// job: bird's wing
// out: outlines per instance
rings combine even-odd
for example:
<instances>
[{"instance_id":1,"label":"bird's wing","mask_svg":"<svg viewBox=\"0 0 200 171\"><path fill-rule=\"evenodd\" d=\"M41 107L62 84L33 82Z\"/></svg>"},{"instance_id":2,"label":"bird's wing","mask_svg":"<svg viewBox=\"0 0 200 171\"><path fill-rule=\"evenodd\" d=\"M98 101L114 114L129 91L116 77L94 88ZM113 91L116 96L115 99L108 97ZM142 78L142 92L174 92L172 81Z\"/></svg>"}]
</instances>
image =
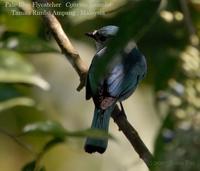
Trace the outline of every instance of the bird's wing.
<instances>
[{"instance_id":1,"label":"bird's wing","mask_svg":"<svg viewBox=\"0 0 200 171\"><path fill-rule=\"evenodd\" d=\"M119 93L120 90L125 77L124 68L123 64L119 64L115 66L108 75L108 77L106 79L105 84L107 92L107 94L108 94L113 97L118 97Z\"/></svg>"},{"instance_id":2,"label":"bird's wing","mask_svg":"<svg viewBox=\"0 0 200 171\"><path fill-rule=\"evenodd\" d=\"M136 70L135 72L131 72L125 77L120 89L122 90L120 90L119 99L120 101L124 100L130 96L135 90L138 84L139 84L140 79L140 75Z\"/></svg>"},{"instance_id":3,"label":"bird's wing","mask_svg":"<svg viewBox=\"0 0 200 171\"><path fill-rule=\"evenodd\" d=\"M134 49L134 50L130 52L125 54L120 54L124 56L121 57L122 61L119 61L114 67L107 75L107 76L103 78L100 81L95 79L94 70L96 67L96 60L94 59L97 59L102 56L105 51L105 50L100 53L97 53L93 59L92 63L90 67L87 81L86 90L86 98L94 97L93 98L94 102L97 107L105 108L105 109L110 106L118 100L123 100L127 98L133 93L137 86L139 82L143 77L146 72L146 63L145 58Z\"/></svg>"},{"instance_id":4,"label":"bird's wing","mask_svg":"<svg viewBox=\"0 0 200 171\"><path fill-rule=\"evenodd\" d=\"M123 64L119 64L113 69L111 74L109 76L106 82L107 86L107 92L110 96L115 97L119 99L121 99L121 96L124 96L130 94L128 93L132 94L137 86L137 85L139 81L139 73L136 71L131 71L127 73L126 74L124 68Z\"/></svg>"},{"instance_id":5,"label":"bird's wing","mask_svg":"<svg viewBox=\"0 0 200 171\"><path fill-rule=\"evenodd\" d=\"M107 83L107 90L109 94L113 97L118 97L118 100L123 100L130 96L133 93L137 86L140 80L142 80L146 72L146 63L145 58L142 54L141 55L137 49L133 49L131 52L122 54L123 55L121 63L120 63L114 67L108 76L106 83Z\"/></svg>"},{"instance_id":6,"label":"bird's wing","mask_svg":"<svg viewBox=\"0 0 200 171\"><path fill-rule=\"evenodd\" d=\"M97 81L94 74L94 70L96 67L96 60L97 60L105 53L106 49L107 48L104 48L102 49L95 54L95 56L94 56L89 69L86 81L86 98L87 100L94 96L96 93L98 87L102 85L102 83L97 82Z\"/></svg>"}]
</instances>

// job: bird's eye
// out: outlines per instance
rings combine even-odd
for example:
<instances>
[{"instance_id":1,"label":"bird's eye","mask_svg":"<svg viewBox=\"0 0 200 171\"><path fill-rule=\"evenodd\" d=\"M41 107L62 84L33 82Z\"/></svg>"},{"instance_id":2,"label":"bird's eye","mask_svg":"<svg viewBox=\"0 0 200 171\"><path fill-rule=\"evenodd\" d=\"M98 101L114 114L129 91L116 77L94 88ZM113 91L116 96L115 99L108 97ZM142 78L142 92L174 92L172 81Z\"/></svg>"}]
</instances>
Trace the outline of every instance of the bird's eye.
<instances>
[{"instance_id":1,"label":"bird's eye","mask_svg":"<svg viewBox=\"0 0 200 171\"><path fill-rule=\"evenodd\" d=\"M104 42L106 39L106 37L104 36L100 36L99 39L100 41Z\"/></svg>"},{"instance_id":2,"label":"bird's eye","mask_svg":"<svg viewBox=\"0 0 200 171\"><path fill-rule=\"evenodd\" d=\"M98 32L95 34L96 40L98 40L102 42L104 42L106 39L106 37L101 34Z\"/></svg>"}]
</instances>

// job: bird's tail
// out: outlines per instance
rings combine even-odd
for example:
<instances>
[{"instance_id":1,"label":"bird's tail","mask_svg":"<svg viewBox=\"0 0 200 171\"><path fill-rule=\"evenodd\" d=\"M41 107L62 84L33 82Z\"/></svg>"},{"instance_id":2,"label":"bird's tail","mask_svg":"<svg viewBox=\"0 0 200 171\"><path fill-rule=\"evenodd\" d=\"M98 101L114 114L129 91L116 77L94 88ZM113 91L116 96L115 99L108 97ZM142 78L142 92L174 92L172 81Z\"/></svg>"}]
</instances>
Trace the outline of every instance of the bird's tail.
<instances>
[{"instance_id":1,"label":"bird's tail","mask_svg":"<svg viewBox=\"0 0 200 171\"><path fill-rule=\"evenodd\" d=\"M98 129L103 131L108 132L109 124L110 117L112 112L114 108L113 106L112 106L105 110L95 108L92 124L91 128L94 129ZM85 144L85 148L84 146L86 152L91 153L95 152L104 153L107 147L108 142L108 138L92 138L88 137L86 140Z\"/></svg>"}]
</instances>

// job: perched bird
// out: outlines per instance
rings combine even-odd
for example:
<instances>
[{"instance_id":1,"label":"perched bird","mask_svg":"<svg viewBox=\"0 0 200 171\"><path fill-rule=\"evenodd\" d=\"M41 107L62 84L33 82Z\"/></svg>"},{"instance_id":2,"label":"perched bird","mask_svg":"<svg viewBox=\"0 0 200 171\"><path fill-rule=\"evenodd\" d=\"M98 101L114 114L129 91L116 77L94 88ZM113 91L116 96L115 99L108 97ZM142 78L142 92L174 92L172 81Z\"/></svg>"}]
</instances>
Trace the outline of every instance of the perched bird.
<instances>
[{"instance_id":1,"label":"perched bird","mask_svg":"<svg viewBox=\"0 0 200 171\"><path fill-rule=\"evenodd\" d=\"M97 47L97 52L94 57L91 63L88 74L86 84L86 98L88 101L92 96L95 106L94 114L92 123L91 128L100 130L104 131L108 131L110 117L116 103L124 100L128 98L135 90L139 82L139 81L143 79L147 71L147 67L145 58L136 47L129 44L126 48L122 49L120 54L115 56L120 59L116 63L109 71L106 75L103 76L100 80L96 80L94 70L97 64L97 60L103 56L107 49L106 45L110 42L108 41L117 34L119 28L117 26L113 26L109 25L101 28L90 33L86 33L86 35L94 39ZM85 151L89 153L97 152L104 153L107 147L108 142L108 138L95 138L87 137L85 144Z\"/></svg>"}]
</instances>

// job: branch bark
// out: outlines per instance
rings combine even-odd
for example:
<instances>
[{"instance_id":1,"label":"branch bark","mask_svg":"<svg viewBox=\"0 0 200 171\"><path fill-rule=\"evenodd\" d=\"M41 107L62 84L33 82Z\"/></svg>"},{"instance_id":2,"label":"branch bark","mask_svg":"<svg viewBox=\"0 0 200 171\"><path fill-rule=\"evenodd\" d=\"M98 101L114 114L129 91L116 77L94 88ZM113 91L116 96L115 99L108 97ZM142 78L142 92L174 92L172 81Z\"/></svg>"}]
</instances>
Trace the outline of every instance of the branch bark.
<instances>
[{"instance_id":1,"label":"branch bark","mask_svg":"<svg viewBox=\"0 0 200 171\"><path fill-rule=\"evenodd\" d=\"M57 19L53 14L49 13L48 14L43 16L44 20L48 26L48 27L53 35L60 48L62 52L67 58L68 60L72 65L78 74L80 78L80 83L77 89L79 91L84 87L87 74L88 68L86 64L81 58L77 51L74 47L65 33L62 28L62 27Z\"/></svg>"},{"instance_id":2,"label":"branch bark","mask_svg":"<svg viewBox=\"0 0 200 171\"><path fill-rule=\"evenodd\" d=\"M78 90L79 90L84 87L85 79L87 74L88 68L84 62L83 62L78 53L64 32L59 22L53 14L48 14L43 17L58 44L60 48L74 68L78 74L80 78L81 82L78 88ZM124 113L119 109L117 105L116 105L115 109L112 114L112 117L119 128L124 134L140 157L150 169L150 164L153 158L153 156L152 155L139 136L139 135L132 125L129 123L126 117L125 113Z\"/></svg>"},{"instance_id":3,"label":"branch bark","mask_svg":"<svg viewBox=\"0 0 200 171\"><path fill-rule=\"evenodd\" d=\"M123 110L120 110L118 106L119 105L116 105L114 110L112 114L112 117L115 123L118 125L119 129L120 130L122 131L128 140L132 145L132 146L138 154L143 161L144 161L148 168L150 168L151 164L151 163L153 160L153 156L144 143L135 129L129 122L127 119L126 115Z\"/></svg>"}]
</instances>

